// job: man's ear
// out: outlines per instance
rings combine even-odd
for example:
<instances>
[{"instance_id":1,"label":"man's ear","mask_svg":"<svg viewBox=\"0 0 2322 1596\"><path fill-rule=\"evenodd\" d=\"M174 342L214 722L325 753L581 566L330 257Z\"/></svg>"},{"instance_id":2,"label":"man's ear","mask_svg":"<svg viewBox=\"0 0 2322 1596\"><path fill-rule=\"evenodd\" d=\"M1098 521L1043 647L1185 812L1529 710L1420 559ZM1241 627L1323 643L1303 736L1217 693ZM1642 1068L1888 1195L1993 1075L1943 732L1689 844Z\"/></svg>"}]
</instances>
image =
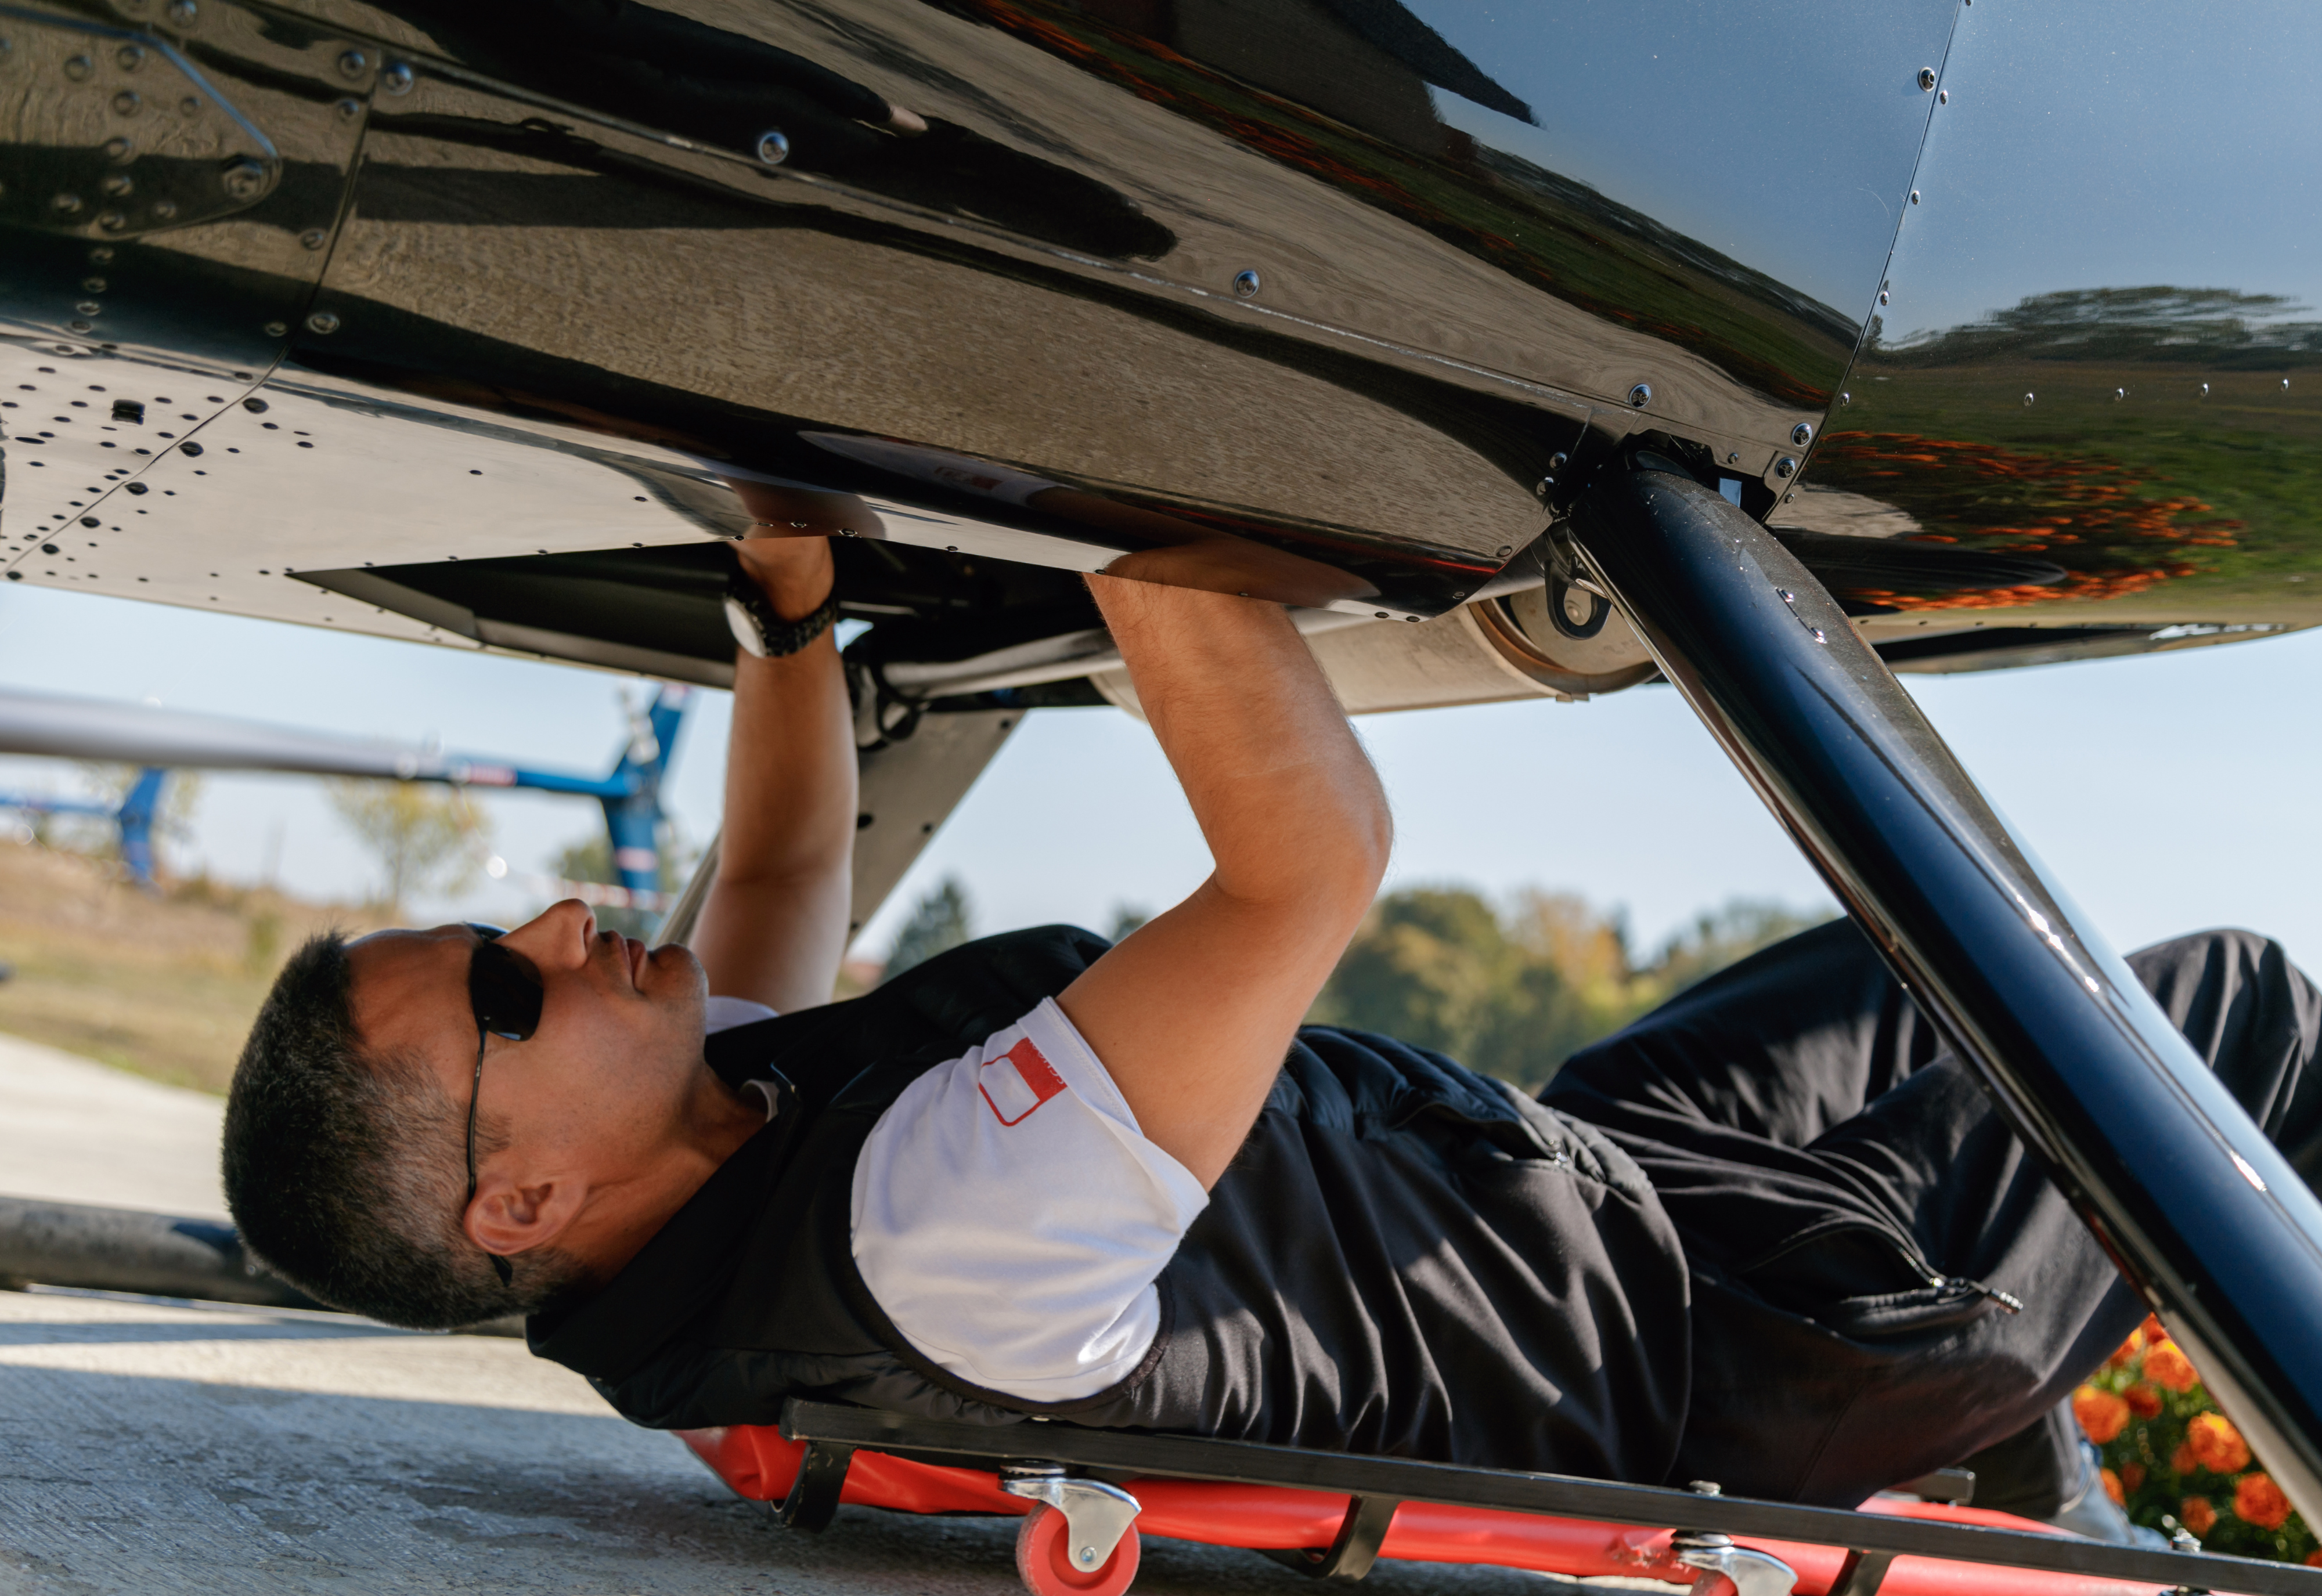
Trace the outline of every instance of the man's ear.
<instances>
[{"instance_id":1,"label":"man's ear","mask_svg":"<svg viewBox=\"0 0 2322 1596\"><path fill-rule=\"evenodd\" d=\"M477 1196L465 1212L463 1227L470 1239L487 1252L508 1257L551 1245L560 1237L581 1210L588 1190L586 1181L575 1176L553 1175L530 1181L519 1181L488 1172L480 1181Z\"/></svg>"}]
</instances>

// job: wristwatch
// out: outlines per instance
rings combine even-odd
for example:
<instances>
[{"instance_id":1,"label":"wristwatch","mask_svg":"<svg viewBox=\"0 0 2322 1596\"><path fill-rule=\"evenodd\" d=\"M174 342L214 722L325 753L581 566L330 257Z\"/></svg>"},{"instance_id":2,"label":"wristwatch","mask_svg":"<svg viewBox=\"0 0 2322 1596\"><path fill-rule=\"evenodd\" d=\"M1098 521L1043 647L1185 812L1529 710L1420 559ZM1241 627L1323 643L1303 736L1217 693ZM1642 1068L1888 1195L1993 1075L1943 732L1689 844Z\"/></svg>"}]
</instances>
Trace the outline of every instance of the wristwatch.
<instances>
[{"instance_id":1,"label":"wristwatch","mask_svg":"<svg viewBox=\"0 0 2322 1596\"><path fill-rule=\"evenodd\" d=\"M779 658L797 653L813 643L837 620L839 610L835 589L815 611L796 621L780 619L758 586L737 570L727 575L723 606L729 628L742 649L761 659Z\"/></svg>"}]
</instances>

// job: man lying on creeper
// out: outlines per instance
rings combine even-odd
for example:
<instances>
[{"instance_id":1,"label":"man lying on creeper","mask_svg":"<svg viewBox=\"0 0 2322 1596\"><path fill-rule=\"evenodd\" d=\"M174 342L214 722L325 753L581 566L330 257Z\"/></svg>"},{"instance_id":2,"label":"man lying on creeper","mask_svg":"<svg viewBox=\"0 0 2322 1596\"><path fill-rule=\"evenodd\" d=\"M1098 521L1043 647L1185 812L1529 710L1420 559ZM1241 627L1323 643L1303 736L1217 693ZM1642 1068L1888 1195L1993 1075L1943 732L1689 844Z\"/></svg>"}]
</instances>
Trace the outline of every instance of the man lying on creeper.
<instances>
[{"instance_id":1,"label":"man lying on creeper","mask_svg":"<svg viewBox=\"0 0 2322 1596\"><path fill-rule=\"evenodd\" d=\"M856 770L823 538L785 536L737 544L736 707L718 871L691 946L646 950L568 900L510 933L462 925L311 940L285 967L244 1049L227 1113L226 1190L248 1245L316 1297L395 1324L442 1327L525 1313L534 1352L580 1371L626 1417L654 1427L772 1423L792 1394L992 1423L1022 1415L1656 1483L1715 1479L1730 1493L1837 1505L1962 1460L1979 1470L1979 1501L2125 1538L2062 1404L2145 1310L1857 932L1842 921L1733 966L1569 1062L1539 1099L1390 1037L1299 1024L1373 899L1391 847L1387 801L1330 689L1280 606L1133 580L1151 556L1129 556L1090 583L1216 867L1187 899L1116 944L1065 926L987 937L922 964L861 999L828 1002L847 930ZM2130 961L2163 1008L2299 1168L2322 1153L2321 996L2272 942L2226 931L2169 942Z\"/></svg>"}]
</instances>

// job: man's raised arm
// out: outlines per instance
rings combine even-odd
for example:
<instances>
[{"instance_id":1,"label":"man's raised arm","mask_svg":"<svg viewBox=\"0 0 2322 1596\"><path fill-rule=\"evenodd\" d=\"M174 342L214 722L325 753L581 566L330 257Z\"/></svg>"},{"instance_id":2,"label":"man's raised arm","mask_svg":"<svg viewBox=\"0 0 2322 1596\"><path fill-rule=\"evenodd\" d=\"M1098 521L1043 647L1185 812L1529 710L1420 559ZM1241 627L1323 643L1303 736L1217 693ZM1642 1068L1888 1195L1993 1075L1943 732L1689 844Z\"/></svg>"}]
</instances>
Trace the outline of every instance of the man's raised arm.
<instances>
[{"instance_id":1,"label":"man's raised arm","mask_svg":"<svg viewBox=\"0 0 2322 1596\"><path fill-rule=\"evenodd\" d=\"M1282 606L1270 603L1096 576L1089 579L1153 728L1182 785L1213 856L1214 872L1183 903L1148 923L1097 962L1058 1000L1127 1099L1145 1135L1211 1187L1246 1138L1304 1014L1369 907L1388 861L1392 824L1384 791L1325 679Z\"/></svg>"},{"instance_id":2,"label":"man's raised arm","mask_svg":"<svg viewBox=\"0 0 2322 1596\"><path fill-rule=\"evenodd\" d=\"M835 638L827 630L796 654L764 659L737 652L722 837L715 881L690 945L706 971L710 993L753 999L786 1012L829 1001L849 929L857 770L848 699ZM756 538L734 545L745 576L755 580L781 621L804 620L822 606L831 590L833 565L826 537Z\"/></svg>"}]
</instances>

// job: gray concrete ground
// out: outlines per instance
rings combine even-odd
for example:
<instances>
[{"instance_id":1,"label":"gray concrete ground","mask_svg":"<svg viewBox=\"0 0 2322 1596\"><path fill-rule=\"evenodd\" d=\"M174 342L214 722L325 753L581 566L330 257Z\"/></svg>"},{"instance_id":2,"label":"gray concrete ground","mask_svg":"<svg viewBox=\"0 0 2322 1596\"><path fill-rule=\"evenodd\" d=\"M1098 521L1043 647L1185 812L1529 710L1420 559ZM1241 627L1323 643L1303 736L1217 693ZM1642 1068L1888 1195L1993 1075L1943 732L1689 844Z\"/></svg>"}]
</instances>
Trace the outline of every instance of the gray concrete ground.
<instances>
[{"instance_id":1,"label":"gray concrete ground","mask_svg":"<svg viewBox=\"0 0 2322 1596\"><path fill-rule=\"evenodd\" d=\"M191 1218L224 1218L217 1150L224 1105L220 1098L158 1083L38 1044L0 1034L0 1195L172 1213Z\"/></svg>"},{"instance_id":2,"label":"gray concrete ground","mask_svg":"<svg viewBox=\"0 0 2322 1596\"><path fill-rule=\"evenodd\" d=\"M101 1596L161 1591L251 1596L454 1591L809 1596L838 1591L1013 1593L1013 1521L917 1518L850 1507L818 1537L784 1531L725 1490L676 1439L619 1421L580 1378L502 1338L414 1335L342 1318L35 1290L0 1293L0 1596ZM215 1215L217 1100L161 1088L34 1045L0 1037L0 1194ZM1312 1584L1252 1554L1158 1540L1147 1543L1139 1596L1202 1591L1312 1592ZM1540 1577L1488 1569L1385 1564L1365 1588L1382 1596L1539 1596Z\"/></svg>"}]
</instances>

